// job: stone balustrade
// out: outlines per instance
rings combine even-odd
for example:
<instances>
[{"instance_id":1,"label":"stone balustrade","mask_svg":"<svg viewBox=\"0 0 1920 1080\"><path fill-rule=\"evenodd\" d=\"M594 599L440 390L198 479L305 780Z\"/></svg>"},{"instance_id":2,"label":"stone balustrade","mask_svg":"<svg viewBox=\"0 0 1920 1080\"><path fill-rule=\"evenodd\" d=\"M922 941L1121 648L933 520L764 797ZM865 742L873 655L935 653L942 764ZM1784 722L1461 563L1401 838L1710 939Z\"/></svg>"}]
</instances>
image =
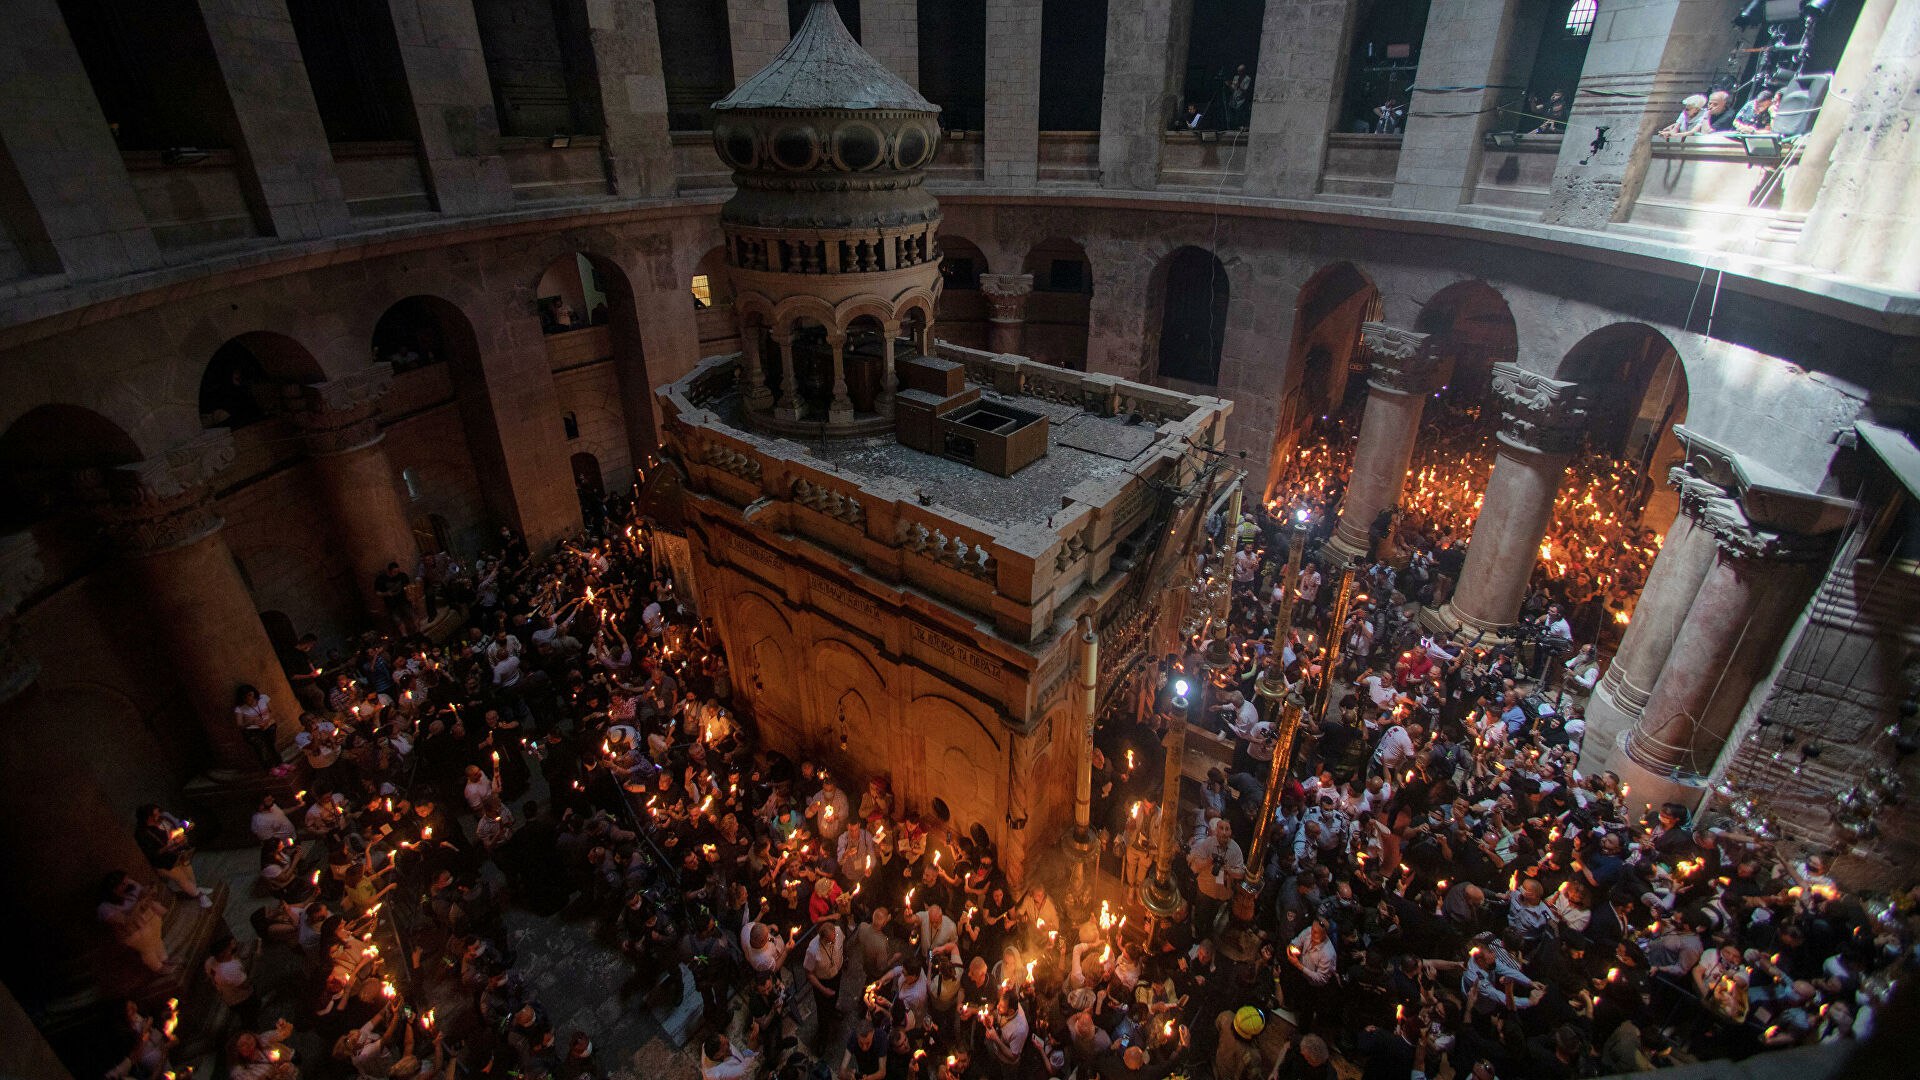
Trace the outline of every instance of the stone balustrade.
<instances>
[{"instance_id":1,"label":"stone balustrade","mask_svg":"<svg viewBox=\"0 0 1920 1080\"><path fill-rule=\"evenodd\" d=\"M1077 373L1010 356L938 343L939 356L965 364L969 381L1008 395L1027 395L1109 418L1138 417L1155 428L1156 440L1130 470L1086 478L1064 491L1059 508L1035 524L996 524L929 500L905 478L858 476L786 440L754 433L727 421L740 382L740 355L712 356L659 395L668 428L683 452L692 490L738 508L742 517L796 536L854 562L880 580L911 586L990 619L1012 641L1031 642L1048 634L1060 606L1076 593L1109 577L1125 541L1139 533L1159 507L1156 485L1172 480L1189 453L1188 442L1211 443L1229 406L1215 398L1191 398L1105 375Z\"/></svg>"}]
</instances>

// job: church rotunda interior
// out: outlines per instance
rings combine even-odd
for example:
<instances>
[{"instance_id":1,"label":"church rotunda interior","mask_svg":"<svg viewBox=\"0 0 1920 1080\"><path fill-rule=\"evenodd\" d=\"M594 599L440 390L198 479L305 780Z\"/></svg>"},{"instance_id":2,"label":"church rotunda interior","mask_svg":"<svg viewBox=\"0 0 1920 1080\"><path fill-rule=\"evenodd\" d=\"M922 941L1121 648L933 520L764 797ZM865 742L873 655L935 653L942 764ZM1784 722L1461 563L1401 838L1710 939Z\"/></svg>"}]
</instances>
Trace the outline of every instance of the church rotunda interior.
<instances>
[{"instance_id":1,"label":"church rotunda interior","mask_svg":"<svg viewBox=\"0 0 1920 1080\"><path fill-rule=\"evenodd\" d=\"M1717 1075L1904 1076L1917 1001L1920 738L1920 379L1920 220L1900 199L1920 173L1920 5L1892 0L220 0L15 0L0 57L0 860L0 1076L73 1080L523 1077L737 1080L1104 1080L1627 1076L1712 1062Z\"/></svg>"}]
</instances>

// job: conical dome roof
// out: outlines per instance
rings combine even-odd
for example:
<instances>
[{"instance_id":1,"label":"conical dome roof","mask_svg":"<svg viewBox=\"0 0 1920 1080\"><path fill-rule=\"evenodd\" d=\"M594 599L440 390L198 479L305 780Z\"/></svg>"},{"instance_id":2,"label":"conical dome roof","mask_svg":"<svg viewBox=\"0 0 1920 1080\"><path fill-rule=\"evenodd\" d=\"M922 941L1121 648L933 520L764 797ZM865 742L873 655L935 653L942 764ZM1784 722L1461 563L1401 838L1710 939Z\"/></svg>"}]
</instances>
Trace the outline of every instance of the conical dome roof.
<instances>
[{"instance_id":1,"label":"conical dome roof","mask_svg":"<svg viewBox=\"0 0 1920 1080\"><path fill-rule=\"evenodd\" d=\"M895 110L937 113L940 109L866 52L847 30L831 0L814 0L800 30L772 62L735 89L733 93L711 107L716 110L790 109Z\"/></svg>"}]
</instances>

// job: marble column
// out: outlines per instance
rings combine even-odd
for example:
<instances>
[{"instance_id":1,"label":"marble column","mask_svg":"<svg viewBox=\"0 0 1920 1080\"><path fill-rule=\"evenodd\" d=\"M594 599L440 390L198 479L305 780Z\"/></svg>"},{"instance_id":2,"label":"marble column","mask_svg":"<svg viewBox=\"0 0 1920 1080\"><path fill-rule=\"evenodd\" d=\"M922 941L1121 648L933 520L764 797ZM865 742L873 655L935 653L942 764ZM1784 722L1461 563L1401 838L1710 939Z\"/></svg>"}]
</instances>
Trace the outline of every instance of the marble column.
<instances>
[{"instance_id":1,"label":"marble column","mask_svg":"<svg viewBox=\"0 0 1920 1080\"><path fill-rule=\"evenodd\" d=\"M1589 770L1605 768L1620 736L1639 722L1651 691L1668 659L1695 596L1714 561L1715 543L1710 533L1694 522L1709 500L1725 497L1722 490L1677 467L1671 474L1672 483L1680 492L1682 511L1673 521L1636 603L1632 619L1618 649L1586 705L1587 730L1582 765Z\"/></svg>"},{"instance_id":2,"label":"marble column","mask_svg":"<svg viewBox=\"0 0 1920 1080\"><path fill-rule=\"evenodd\" d=\"M101 973L89 969L88 960L97 954L109 971L141 966L131 952L109 943L93 915L96 891L105 874L118 869L151 883L146 861L132 840L132 823L102 794L70 728L78 719L39 684L40 669L15 619L16 611L44 583L38 549L30 533L0 536L0 744L7 748L0 756L0 853L11 879L32 887L0 890L0 918L25 932L16 933L4 966L7 977L29 979L32 994L56 996L94 980Z\"/></svg>"},{"instance_id":3,"label":"marble column","mask_svg":"<svg viewBox=\"0 0 1920 1080\"><path fill-rule=\"evenodd\" d=\"M774 334L774 340L778 349L781 368L780 392L774 408L776 418L784 420L798 420L800 416L800 406L795 365L792 353L793 340L791 330Z\"/></svg>"},{"instance_id":4,"label":"marble column","mask_svg":"<svg viewBox=\"0 0 1920 1080\"><path fill-rule=\"evenodd\" d=\"M831 396L828 411L829 422L841 423L853 420L855 409L850 396L845 374L845 348L847 341L846 334L829 332L827 339L831 355Z\"/></svg>"},{"instance_id":5,"label":"marble column","mask_svg":"<svg viewBox=\"0 0 1920 1080\"><path fill-rule=\"evenodd\" d=\"M330 514L335 536L353 573L364 611L374 625L389 625L386 603L373 590L373 580L392 562L399 562L420 590L418 547L378 422L377 400L392 386L391 364L379 363L353 375L303 388L303 408L295 415ZM418 597L413 598L416 612L425 612Z\"/></svg>"},{"instance_id":6,"label":"marble column","mask_svg":"<svg viewBox=\"0 0 1920 1080\"><path fill-rule=\"evenodd\" d=\"M1459 583L1450 601L1436 614L1439 627L1449 632L1490 630L1515 622L1552 515L1559 486L1586 426L1586 399L1577 384L1549 379L1511 364L1495 363L1492 388L1502 407L1495 463L1470 540Z\"/></svg>"},{"instance_id":7,"label":"marble column","mask_svg":"<svg viewBox=\"0 0 1920 1080\"><path fill-rule=\"evenodd\" d=\"M989 306L989 349L995 353L1023 355L1024 327L1028 303L1033 287L1033 276L1029 274L982 274L979 284Z\"/></svg>"},{"instance_id":8,"label":"marble column","mask_svg":"<svg viewBox=\"0 0 1920 1080\"><path fill-rule=\"evenodd\" d=\"M176 680L200 720L209 751L209 767L216 772L257 772L260 764L242 738L232 712L236 687L247 683L269 696L283 741L296 732L299 708L224 536L209 484L235 460L231 434L218 430L155 458L108 471L106 482L111 503L105 524L118 549L132 562L146 588L140 600L152 633L160 640Z\"/></svg>"},{"instance_id":9,"label":"marble column","mask_svg":"<svg viewBox=\"0 0 1920 1080\"><path fill-rule=\"evenodd\" d=\"M1348 483L1334 537L1329 544L1340 565L1369 550L1369 529L1381 510L1395 506L1402 495L1426 399L1438 383L1444 365L1428 336L1374 321L1362 324L1362 344L1371 359L1368 395Z\"/></svg>"},{"instance_id":10,"label":"marble column","mask_svg":"<svg viewBox=\"0 0 1920 1080\"><path fill-rule=\"evenodd\" d=\"M1692 601L1664 666L1636 723L1623 740L1623 753L1615 756L1614 769L1633 789L1629 803L1659 803L1670 800L1694 806L1706 792L1706 782L1752 690L1766 674L1813 582L1810 559L1821 547L1803 538L1765 531L1752 524L1732 499L1708 499L1697 514L1696 524L1716 545L1713 561Z\"/></svg>"}]
</instances>

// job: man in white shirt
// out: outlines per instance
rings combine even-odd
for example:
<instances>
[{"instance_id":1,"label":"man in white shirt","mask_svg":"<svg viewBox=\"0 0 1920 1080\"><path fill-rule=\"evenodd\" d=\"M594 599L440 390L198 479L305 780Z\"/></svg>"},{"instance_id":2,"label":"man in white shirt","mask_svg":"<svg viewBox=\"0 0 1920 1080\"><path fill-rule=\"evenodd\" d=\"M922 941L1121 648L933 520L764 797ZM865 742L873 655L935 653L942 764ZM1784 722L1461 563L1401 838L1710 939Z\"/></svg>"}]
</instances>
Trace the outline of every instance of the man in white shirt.
<instances>
[{"instance_id":1,"label":"man in white shirt","mask_svg":"<svg viewBox=\"0 0 1920 1080\"><path fill-rule=\"evenodd\" d=\"M817 1020L816 1042L823 1042L832 1025L830 1018L837 1009L839 981L845 958L845 941L839 926L832 922L823 922L807 948L803 960L803 969L814 996Z\"/></svg>"},{"instance_id":2,"label":"man in white shirt","mask_svg":"<svg viewBox=\"0 0 1920 1080\"><path fill-rule=\"evenodd\" d=\"M1003 994L993 1017L984 1023L984 1031L989 1051L996 1062L1009 1070L1018 1063L1029 1037L1030 1029L1024 1010L1015 995Z\"/></svg>"},{"instance_id":3,"label":"man in white shirt","mask_svg":"<svg viewBox=\"0 0 1920 1080\"><path fill-rule=\"evenodd\" d=\"M757 1055L750 1051L733 1047L726 1035L714 1035L708 1039L702 1049L701 1072L702 1080L743 1080L754 1072L757 1065Z\"/></svg>"},{"instance_id":4,"label":"man in white shirt","mask_svg":"<svg viewBox=\"0 0 1920 1080\"><path fill-rule=\"evenodd\" d=\"M1417 737L1422 731L1419 725L1413 725L1411 731L1406 727L1397 723L1391 725L1381 739L1374 756L1374 761L1390 774L1409 766L1416 753Z\"/></svg>"},{"instance_id":5,"label":"man in white shirt","mask_svg":"<svg viewBox=\"0 0 1920 1080\"><path fill-rule=\"evenodd\" d=\"M765 924L751 921L742 927L741 936L742 950L751 968L759 974L769 974L777 971L786 958L787 942Z\"/></svg>"},{"instance_id":6,"label":"man in white shirt","mask_svg":"<svg viewBox=\"0 0 1920 1080\"><path fill-rule=\"evenodd\" d=\"M264 841L292 840L296 833L295 826L285 811L278 806L273 796L269 794L262 797L250 822L251 830L257 839Z\"/></svg>"},{"instance_id":7,"label":"man in white shirt","mask_svg":"<svg viewBox=\"0 0 1920 1080\"><path fill-rule=\"evenodd\" d=\"M476 765L469 765L466 770L463 793L465 801L472 810L478 812L489 797L494 794L494 785L481 768Z\"/></svg>"},{"instance_id":8,"label":"man in white shirt","mask_svg":"<svg viewBox=\"0 0 1920 1080\"><path fill-rule=\"evenodd\" d=\"M1245 877L1244 856L1240 847L1232 838L1232 827L1225 819L1215 819L1211 824L1208 835L1192 844L1188 856L1189 864L1196 876L1198 888L1193 903L1196 935L1203 937L1210 935L1219 912L1231 897L1233 886Z\"/></svg>"}]
</instances>

